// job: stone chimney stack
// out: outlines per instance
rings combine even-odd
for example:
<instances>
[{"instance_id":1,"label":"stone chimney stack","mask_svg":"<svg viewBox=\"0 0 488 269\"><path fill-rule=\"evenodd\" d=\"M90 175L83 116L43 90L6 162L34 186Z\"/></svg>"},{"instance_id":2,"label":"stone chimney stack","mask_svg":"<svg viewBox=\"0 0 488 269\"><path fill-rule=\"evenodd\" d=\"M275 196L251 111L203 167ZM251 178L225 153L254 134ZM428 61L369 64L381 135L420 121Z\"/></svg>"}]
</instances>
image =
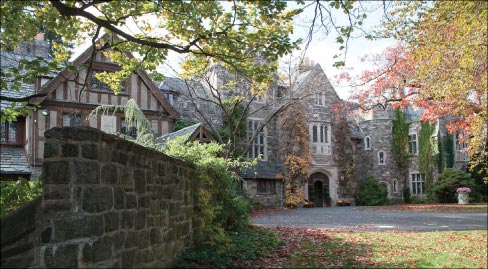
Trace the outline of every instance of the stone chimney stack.
<instances>
[{"instance_id":1,"label":"stone chimney stack","mask_svg":"<svg viewBox=\"0 0 488 269\"><path fill-rule=\"evenodd\" d=\"M299 73L301 73L306 72L312 69L314 65L315 64L313 60L311 60L307 57L304 57L302 61L299 60L298 65L299 63L298 72Z\"/></svg>"},{"instance_id":2,"label":"stone chimney stack","mask_svg":"<svg viewBox=\"0 0 488 269\"><path fill-rule=\"evenodd\" d=\"M48 42L44 39L44 35L43 33L39 33L35 36L33 41L25 41L21 43L18 47L14 49L14 52L18 54L29 56L39 57L44 58L48 58L49 56L49 46Z\"/></svg>"}]
</instances>

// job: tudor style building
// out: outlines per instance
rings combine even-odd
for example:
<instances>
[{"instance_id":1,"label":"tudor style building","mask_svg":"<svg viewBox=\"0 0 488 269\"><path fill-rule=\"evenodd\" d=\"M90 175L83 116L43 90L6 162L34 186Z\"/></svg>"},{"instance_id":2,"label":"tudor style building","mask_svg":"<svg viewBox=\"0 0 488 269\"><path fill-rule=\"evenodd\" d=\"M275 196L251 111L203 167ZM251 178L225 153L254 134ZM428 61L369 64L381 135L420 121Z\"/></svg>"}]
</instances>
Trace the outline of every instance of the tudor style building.
<instances>
[{"instance_id":1,"label":"tudor style building","mask_svg":"<svg viewBox=\"0 0 488 269\"><path fill-rule=\"evenodd\" d=\"M100 115L96 118L88 117L92 110L101 104L118 105L125 105L129 99L134 99L151 123L156 137L172 132L173 122L179 115L170 103L143 70L137 70L125 83L122 91L117 95L106 85L93 76L98 72L119 70L117 65L109 60L99 51L94 54L91 46L73 61L74 65L81 67L77 73L67 70L49 76L39 77L33 85L25 85L21 92L11 91L2 91L2 95L9 94L13 96L22 97L34 94L43 94L44 96L30 100L30 103L38 105L37 111L24 118L18 118L17 121L2 123L1 138L1 163L0 168L2 179L14 179L20 177L33 179L40 175L40 168L43 162L44 143L45 141L44 132L52 127L79 126L89 126L109 132L117 132L135 135L135 129L127 130L123 114L107 115ZM1 51L2 68L18 64L18 60L28 57L47 57L47 45L43 40L42 35L38 35L34 43L26 42L14 51ZM91 60L91 69L84 68ZM106 35L99 42L103 42L110 36ZM9 104L2 102L2 108ZM129 52L126 57L133 57Z\"/></svg>"}]
</instances>

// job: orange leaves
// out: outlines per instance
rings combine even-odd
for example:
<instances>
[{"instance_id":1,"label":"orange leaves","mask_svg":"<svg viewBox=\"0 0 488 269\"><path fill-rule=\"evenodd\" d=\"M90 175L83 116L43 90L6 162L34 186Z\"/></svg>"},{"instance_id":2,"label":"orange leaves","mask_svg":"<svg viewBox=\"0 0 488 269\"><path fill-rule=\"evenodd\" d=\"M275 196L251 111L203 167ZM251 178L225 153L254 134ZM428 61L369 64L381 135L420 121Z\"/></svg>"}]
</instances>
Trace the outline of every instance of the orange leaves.
<instances>
[{"instance_id":1,"label":"orange leaves","mask_svg":"<svg viewBox=\"0 0 488 269\"><path fill-rule=\"evenodd\" d=\"M366 267L399 268L437 267L460 268L486 267L487 248L486 231L446 232L372 232L360 233L348 231L333 231L316 229L275 227L271 229L283 239L284 243L280 248L259 260L254 266L265 268L313 268Z\"/></svg>"}]
</instances>

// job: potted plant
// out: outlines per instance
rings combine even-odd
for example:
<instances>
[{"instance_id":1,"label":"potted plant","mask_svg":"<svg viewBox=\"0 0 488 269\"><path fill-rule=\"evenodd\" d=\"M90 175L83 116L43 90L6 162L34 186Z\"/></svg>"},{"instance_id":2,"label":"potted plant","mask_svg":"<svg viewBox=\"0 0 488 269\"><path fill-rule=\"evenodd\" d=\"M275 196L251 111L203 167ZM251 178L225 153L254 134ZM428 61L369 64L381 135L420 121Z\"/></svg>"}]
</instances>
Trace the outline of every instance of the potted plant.
<instances>
[{"instance_id":1,"label":"potted plant","mask_svg":"<svg viewBox=\"0 0 488 269\"><path fill-rule=\"evenodd\" d=\"M471 191L472 190L468 187L461 187L457 189L458 197L458 204L469 204L469 194Z\"/></svg>"},{"instance_id":2,"label":"potted plant","mask_svg":"<svg viewBox=\"0 0 488 269\"><path fill-rule=\"evenodd\" d=\"M350 206L351 204L349 200L345 199L339 199L337 202L337 206Z\"/></svg>"},{"instance_id":3,"label":"potted plant","mask_svg":"<svg viewBox=\"0 0 488 269\"><path fill-rule=\"evenodd\" d=\"M326 207L330 207L331 205L331 198L329 194L330 193L326 193L324 199L325 205Z\"/></svg>"}]
</instances>

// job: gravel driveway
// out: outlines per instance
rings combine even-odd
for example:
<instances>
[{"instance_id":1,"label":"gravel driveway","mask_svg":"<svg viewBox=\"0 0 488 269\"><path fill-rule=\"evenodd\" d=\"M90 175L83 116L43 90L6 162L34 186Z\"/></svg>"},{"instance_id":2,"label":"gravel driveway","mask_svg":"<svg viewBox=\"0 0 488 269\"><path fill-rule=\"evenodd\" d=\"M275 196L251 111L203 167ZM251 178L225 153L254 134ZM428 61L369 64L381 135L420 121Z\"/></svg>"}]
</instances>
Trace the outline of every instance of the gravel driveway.
<instances>
[{"instance_id":1,"label":"gravel driveway","mask_svg":"<svg viewBox=\"0 0 488 269\"><path fill-rule=\"evenodd\" d=\"M328 208L306 208L278 211L270 212L257 216L251 218L252 222L259 226L273 227L277 226L292 227L299 227L338 230L367 231L386 231L390 230L401 231L426 231L459 230L487 230L488 217L487 213L465 212L423 212L401 211L383 211L363 210L367 207L330 207Z\"/></svg>"}]
</instances>

